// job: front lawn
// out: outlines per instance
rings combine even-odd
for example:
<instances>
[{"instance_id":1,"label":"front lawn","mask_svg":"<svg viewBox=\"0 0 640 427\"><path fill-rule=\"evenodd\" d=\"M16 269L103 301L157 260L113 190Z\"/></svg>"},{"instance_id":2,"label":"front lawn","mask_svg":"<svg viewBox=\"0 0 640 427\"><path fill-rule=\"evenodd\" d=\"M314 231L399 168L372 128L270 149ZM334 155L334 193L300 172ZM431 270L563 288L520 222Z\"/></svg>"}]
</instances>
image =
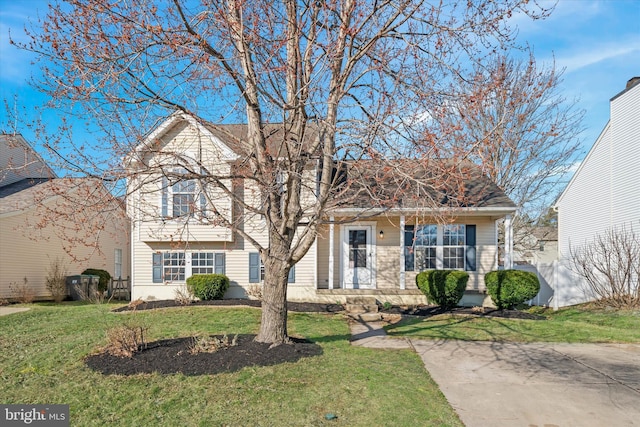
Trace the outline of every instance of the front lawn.
<instances>
[{"instance_id":1,"label":"front lawn","mask_svg":"<svg viewBox=\"0 0 640 427\"><path fill-rule=\"evenodd\" d=\"M512 342L558 342L581 343L631 343L640 342L640 311L611 311L594 309L587 306L578 306L561 309L555 312L551 309L531 308L535 313L543 316L545 320L532 320L512 319L443 314L421 318L408 318L386 328L389 336L431 339L447 339Z\"/></svg>"},{"instance_id":2,"label":"front lawn","mask_svg":"<svg viewBox=\"0 0 640 427\"><path fill-rule=\"evenodd\" d=\"M271 366L251 366L236 372L212 375L142 374L131 376L103 375L87 368L84 358L106 344L106 329L133 321L149 326L148 339L153 340L209 334L256 334L261 313L258 309L198 307L154 310L117 314L109 312L116 305L88 305L66 303L61 305L33 304L30 311L0 317L0 394L2 403L49 403L70 404L72 426L134 425L191 426L253 425L258 426L299 426L342 425L355 426L388 425L461 426L460 421L424 368L420 358L410 350L379 350L350 346L348 325L341 315L290 313L289 330L292 335L308 338L322 347L322 355ZM326 414L335 414L338 419L326 420Z\"/></svg>"}]
</instances>

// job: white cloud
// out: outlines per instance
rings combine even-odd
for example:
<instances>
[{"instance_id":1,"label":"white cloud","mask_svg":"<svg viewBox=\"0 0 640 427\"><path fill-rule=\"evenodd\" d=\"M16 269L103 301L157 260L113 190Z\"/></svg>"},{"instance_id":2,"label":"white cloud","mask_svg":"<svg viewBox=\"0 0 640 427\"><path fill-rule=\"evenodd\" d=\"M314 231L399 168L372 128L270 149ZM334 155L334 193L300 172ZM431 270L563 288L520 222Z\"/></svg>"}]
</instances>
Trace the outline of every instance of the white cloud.
<instances>
[{"instance_id":1,"label":"white cloud","mask_svg":"<svg viewBox=\"0 0 640 427\"><path fill-rule=\"evenodd\" d=\"M570 73L605 60L608 60L636 53L640 56L640 38L630 43L626 43L622 44L617 42L609 42L601 45L591 46L586 50L574 53L567 56L556 56L556 64L566 69L566 73Z\"/></svg>"}]
</instances>

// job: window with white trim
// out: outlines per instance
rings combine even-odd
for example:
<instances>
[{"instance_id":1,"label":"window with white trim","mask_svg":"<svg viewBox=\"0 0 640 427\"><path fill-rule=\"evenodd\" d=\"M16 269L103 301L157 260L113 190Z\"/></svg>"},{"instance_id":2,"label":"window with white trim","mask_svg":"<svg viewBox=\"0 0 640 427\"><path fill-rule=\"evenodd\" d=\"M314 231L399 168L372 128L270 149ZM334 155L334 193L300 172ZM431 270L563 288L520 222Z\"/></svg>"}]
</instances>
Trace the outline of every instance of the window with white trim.
<instances>
[{"instance_id":1,"label":"window with white trim","mask_svg":"<svg viewBox=\"0 0 640 427\"><path fill-rule=\"evenodd\" d=\"M187 174L187 170L182 168L173 170L169 177L162 177L161 215L165 218L171 218L192 217L198 211L200 217L206 217L206 208L207 202L205 193L202 185L198 185L197 181L193 179L181 179L179 175Z\"/></svg>"},{"instance_id":2,"label":"window with white trim","mask_svg":"<svg viewBox=\"0 0 640 427\"><path fill-rule=\"evenodd\" d=\"M191 275L200 274L225 274L225 253L203 252L195 252L191 254Z\"/></svg>"},{"instance_id":3,"label":"window with white trim","mask_svg":"<svg viewBox=\"0 0 640 427\"><path fill-rule=\"evenodd\" d=\"M166 252L161 255L163 255L163 270L162 272L164 281L185 281L185 252Z\"/></svg>"},{"instance_id":4,"label":"window with white trim","mask_svg":"<svg viewBox=\"0 0 640 427\"><path fill-rule=\"evenodd\" d=\"M153 283L172 282L184 282L186 278L196 274L225 274L226 266L226 254L223 252L158 252L153 254Z\"/></svg>"},{"instance_id":5,"label":"window with white trim","mask_svg":"<svg viewBox=\"0 0 640 427\"><path fill-rule=\"evenodd\" d=\"M465 224L448 224L444 225L427 224L423 225L406 225L404 230L405 236L405 271L421 271L433 269L456 269L470 271L476 271L476 259L475 238L476 226Z\"/></svg>"},{"instance_id":6,"label":"window with white trim","mask_svg":"<svg viewBox=\"0 0 640 427\"><path fill-rule=\"evenodd\" d=\"M115 249L114 252L114 278L121 278L122 276L122 249Z\"/></svg>"},{"instance_id":7,"label":"window with white trim","mask_svg":"<svg viewBox=\"0 0 640 427\"><path fill-rule=\"evenodd\" d=\"M436 262L437 250L437 225L433 224L417 226L416 229L414 245L415 249L415 268L420 271L430 269L435 269L437 266Z\"/></svg>"},{"instance_id":8,"label":"window with white trim","mask_svg":"<svg viewBox=\"0 0 640 427\"><path fill-rule=\"evenodd\" d=\"M448 224L443 226L443 269L465 269L465 250L466 244L465 239L466 233L464 224Z\"/></svg>"}]
</instances>

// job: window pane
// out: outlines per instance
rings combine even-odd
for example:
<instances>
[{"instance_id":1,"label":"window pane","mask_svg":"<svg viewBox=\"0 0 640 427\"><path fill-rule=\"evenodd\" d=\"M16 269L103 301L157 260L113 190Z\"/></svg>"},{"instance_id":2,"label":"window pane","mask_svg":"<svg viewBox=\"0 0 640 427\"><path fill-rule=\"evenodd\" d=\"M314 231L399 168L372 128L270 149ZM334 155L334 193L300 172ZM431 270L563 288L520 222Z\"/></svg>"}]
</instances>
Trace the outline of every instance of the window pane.
<instances>
[{"instance_id":1,"label":"window pane","mask_svg":"<svg viewBox=\"0 0 640 427\"><path fill-rule=\"evenodd\" d=\"M178 217L190 214L194 212L194 194L173 194L173 216Z\"/></svg>"},{"instance_id":2,"label":"window pane","mask_svg":"<svg viewBox=\"0 0 640 427\"><path fill-rule=\"evenodd\" d=\"M168 252L163 254L163 265L164 263L163 272L164 280L171 281L185 281L185 269L184 264L185 256L184 252Z\"/></svg>"},{"instance_id":3,"label":"window pane","mask_svg":"<svg viewBox=\"0 0 640 427\"><path fill-rule=\"evenodd\" d=\"M436 247L420 247L416 249L415 253L416 263L416 268L418 271L422 271L436 268Z\"/></svg>"},{"instance_id":4,"label":"window pane","mask_svg":"<svg viewBox=\"0 0 640 427\"><path fill-rule=\"evenodd\" d=\"M452 224L450 225L445 225L443 231L443 246L460 246L465 245L465 224Z\"/></svg>"},{"instance_id":5,"label":"window pane","mask_svg":"<svg viewBox=\"0 0 640 427\"><path fill-rule=\"evenodd\" d=\"M415 244L417 246L435 246L437 243L437 225L432 224L430 225L426 225L418 226L416 231Z\"/></svg>"},{"instance_id":6,"label":"window pane","mask_svg":"<svg viewBox=\"0 0 640 427\"><path fill-rule=\"evenodd\" d=\"M446 269L464 269L464 247L454 247L452 248L443 248L443 267Z\"/></svg>"}]
</instances>

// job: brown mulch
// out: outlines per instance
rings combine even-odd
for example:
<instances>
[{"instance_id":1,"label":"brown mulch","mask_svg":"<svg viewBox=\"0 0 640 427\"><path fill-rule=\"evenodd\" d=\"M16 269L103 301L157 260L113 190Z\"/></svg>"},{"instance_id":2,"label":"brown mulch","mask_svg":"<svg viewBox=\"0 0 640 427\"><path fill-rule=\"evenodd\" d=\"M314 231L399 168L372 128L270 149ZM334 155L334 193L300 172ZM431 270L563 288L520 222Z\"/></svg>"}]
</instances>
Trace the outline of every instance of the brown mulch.
<instances>
[{"instance_id":1,"label":"brown mulch","mask_svg":"<svg viewBox=\"0 0 640 427\"><path fill-rule=\"evenodd\" d=\"M268 366L286 362L294 362L304 357L312 357L322 354L322 349L318 344L298 338L291 338L291 343L274 346L254 341L255 335L239 335L237 345L223 348L211 353L190 354L190 350L194 343L194 337L187 337L163 340L149 343L130 357L121 357L112 355L105 351L88 356L85 360L86 365L91 369L106 375L132 375L156 372L163 374L210 375L225 372L233 372L249 366ZM500 310L484 309L483 313L475 309L459 307L446 311L436 306L394 306L386 309L381 309L381 313L420 316L427 317L446 313L464 315L540 320L545 317L516 310ZM344 308L339 304L287 302L287 310L295 312L333 313L343 312ZM112 311L121 312L176 307L186 307L173 300L160 300L140 303L135 307L124 306ZM261 302L257 300L239 299L224 299L226 300L198 301L187 306L240 306L261 307Z\"/></svg>"},{"instance_id":2,"label":"brown mulch","mask_svg":"<svg viewBox=\"0 0 640 427\"><path fill-rule=\"evenodd\" d=\"M302 339L290 338L290 343L271 347L270 344L255 342L255 335L238 335L237 345L223 348L213 352L203 352L191 355L190 350L194 343L194 338L180 338L163 340L150 343L131 357L120 357L104 352L88 356L85 360L86 365L93 370L106 375L133 375L157 372L161 374L210 375L225 372L234 372L249 366L266 366L275 365L286 362L294 362L304 357L311 357L321 355L323 350L319 345Z\"/></svg>"},{"instance_id":3,"label":"brown mulch","mask_svg":"<svg viewBox=\"0 0 640 427\"><path fill-rule=\"evenodd\" d=\"M287 302L287 307L289 311L298 312L315 312L334 313L343 311L343 306L339 304L328 304L300 302ZM258 300L240 299L223 299L221 300L196 301L186 305L187 307L210 306L246 306L260 308L262 302ZM113 310L113 312L122 312L136 310L145 310L161 308L178 307L186 307L173 300L154 300L152 301L142 302L134 307L124 306Z\"/></svg>"}]
</instances>

